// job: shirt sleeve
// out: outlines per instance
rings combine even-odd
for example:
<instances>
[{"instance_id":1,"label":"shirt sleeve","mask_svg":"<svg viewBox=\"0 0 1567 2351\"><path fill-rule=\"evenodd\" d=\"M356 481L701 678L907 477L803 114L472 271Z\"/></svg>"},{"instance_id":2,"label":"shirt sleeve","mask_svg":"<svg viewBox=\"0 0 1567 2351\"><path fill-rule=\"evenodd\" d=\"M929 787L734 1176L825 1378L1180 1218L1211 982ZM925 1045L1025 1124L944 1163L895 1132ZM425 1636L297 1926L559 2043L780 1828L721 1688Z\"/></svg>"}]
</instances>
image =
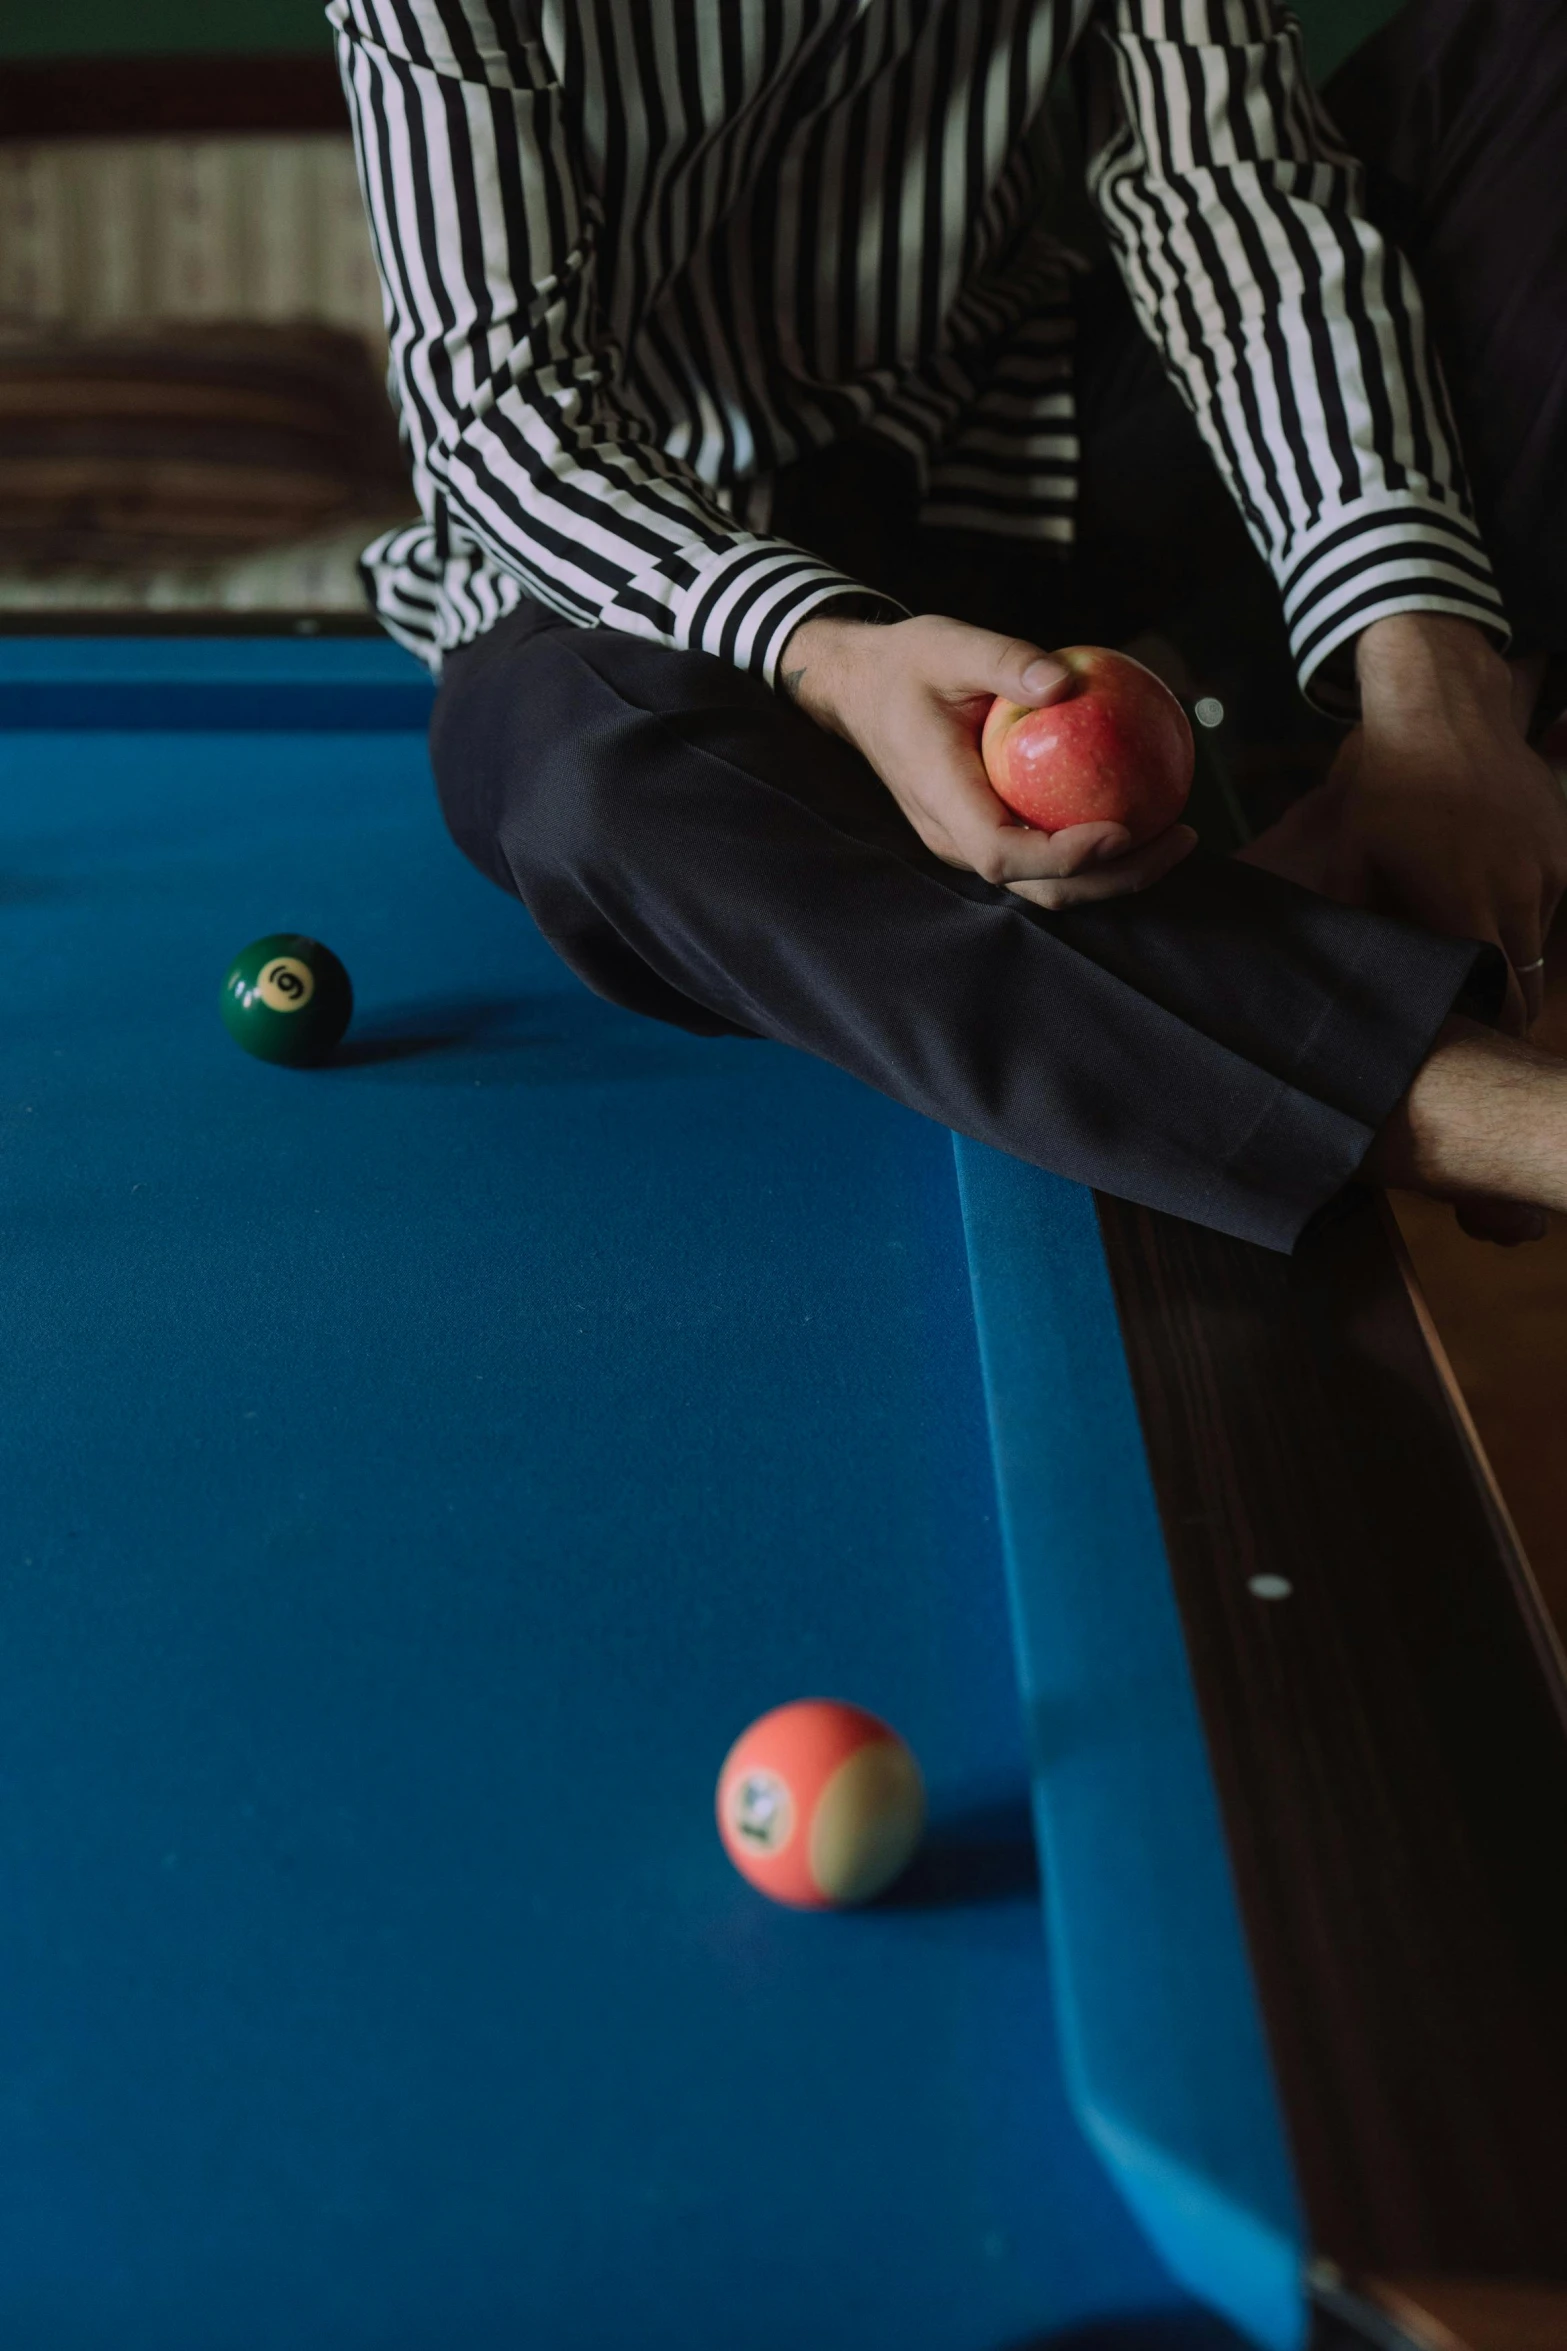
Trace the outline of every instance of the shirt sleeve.
<instances>
[{"instance_id":1,"label":"shirt sleeve","mask_svg":"<svg viewBox=\"0 0 1567 2351\"><path fill-rule=\"evenodd\" d=\"M577 620L708 652L772 680L788 634L809 611L859 585L800 548L741 529L696 474L663 453L621 394L622 363L596 300L598 209L574 162L562 92L542 46L519 29L520 12L487 0L332 0L328 9L353 122L364 194L384 290L392 378L426 514L443 509L535 598Z\"/></svg>"},{"instance_id":2,"label":"shirt sleeve","mask_svg":"<svg viewBox=\"0 0 1567 2351\"><path fill-rule=\"evenodd\" d=\"M1106 0L1089 46L1089 185L1135 305L1233 492L1252 537L1277 576L1301 684L1313 702L1339 716L1355 715L1353 639L1375 619L1425 610L1468 619L1505 647L1508 627L1478 530L1436 358L1411 270L1362 212L1362 174L1315 98L1301 56L1299 26L1267 0Z\"/></svg>"}]
</instances>

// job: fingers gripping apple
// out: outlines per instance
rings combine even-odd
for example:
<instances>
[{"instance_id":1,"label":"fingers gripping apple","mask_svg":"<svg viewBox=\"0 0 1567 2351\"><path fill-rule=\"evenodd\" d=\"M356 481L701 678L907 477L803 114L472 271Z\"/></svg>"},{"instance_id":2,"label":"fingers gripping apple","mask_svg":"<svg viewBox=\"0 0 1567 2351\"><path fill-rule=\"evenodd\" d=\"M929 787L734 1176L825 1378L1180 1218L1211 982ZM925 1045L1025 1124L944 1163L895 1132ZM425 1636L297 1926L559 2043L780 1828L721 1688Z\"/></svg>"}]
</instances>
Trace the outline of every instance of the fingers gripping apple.
<instances>
[{"instance_id":1,"label":"fingers gripping apple","mask_svg":"<svg viewBox=\"0 0 1567 2351\"><path fill-rule=\"evenodd\" d=\"M1190 791L1195 757L1190 727L1180 703L1157 676L1129 656L1101 647L1075 646L1056 653L1074 680L1070 693L1039 709L996 698L985 721L980 749L995 794L1032 827L1051 832L1087 822L1113 821L1127 827L1133 847L1157 836L1178 818Z\"/></svg>"}]
</instances>

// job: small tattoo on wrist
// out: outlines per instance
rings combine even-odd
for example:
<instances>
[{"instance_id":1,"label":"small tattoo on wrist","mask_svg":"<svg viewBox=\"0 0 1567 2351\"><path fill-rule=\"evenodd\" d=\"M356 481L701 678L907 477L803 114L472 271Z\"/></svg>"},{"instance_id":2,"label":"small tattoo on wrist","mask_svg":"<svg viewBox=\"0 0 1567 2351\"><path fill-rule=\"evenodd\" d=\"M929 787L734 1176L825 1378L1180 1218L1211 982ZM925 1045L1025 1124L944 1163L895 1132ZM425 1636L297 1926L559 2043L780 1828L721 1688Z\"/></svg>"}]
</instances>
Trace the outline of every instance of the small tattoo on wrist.
<instances>
[{"instance_id":1,"label":"small tattoo on wrist","mask_svg":"<svg viewBox=\"0 0 1567 2351\"><path fill-rule=\"evenodd\" d=\"M798 701L801 684L806 673L806 669L803 665L795 669L783 671L781 681L784 692L792 700Z\"/></svg>"}]
</instances>

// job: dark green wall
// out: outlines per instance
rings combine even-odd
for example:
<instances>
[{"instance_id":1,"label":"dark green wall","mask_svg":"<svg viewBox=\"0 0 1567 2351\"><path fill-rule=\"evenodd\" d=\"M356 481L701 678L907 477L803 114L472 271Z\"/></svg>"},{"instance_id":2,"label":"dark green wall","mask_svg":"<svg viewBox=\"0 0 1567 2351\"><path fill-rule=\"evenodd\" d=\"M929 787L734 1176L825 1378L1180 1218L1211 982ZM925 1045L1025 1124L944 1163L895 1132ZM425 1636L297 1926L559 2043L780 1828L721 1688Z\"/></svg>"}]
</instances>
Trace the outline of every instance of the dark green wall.
<instances>
[{"instance_id":1,"label":"dark green wall","mask_svg":"<svg viewBox=\"0 0 1567 2351\"><path fill-rule=\"evenodd\" d=\"M328 39L323 0L0 0L0 56L118 55L132 53L298 52L325 46Z\"/></svg>"},{"instance_id":2,"label":"dark green wall","mask_svg":"<svg viewBox=\"0 0 1567 2351\"><path fill-rule=\"evenodd\" d=\"M1403 0L1295 0L1295 12L1300 18L1308 56L1314 78L1321 84L1343 58L1396 13Z\"/></svg>"},{"instance_id":3,"label":"dark green wall","mask_svg":"<svg viewBox=\"0 0 1567 2351\"><path fill-rule=\"evenodd\" d=\"M0 0L0 55L22 56L231 51L298 51L324 46L327 39L322 0ZM1314 74L1321 80L1356 43L1394 12L1400 0L1297 0Z\"/></svg>"}]
</instances>

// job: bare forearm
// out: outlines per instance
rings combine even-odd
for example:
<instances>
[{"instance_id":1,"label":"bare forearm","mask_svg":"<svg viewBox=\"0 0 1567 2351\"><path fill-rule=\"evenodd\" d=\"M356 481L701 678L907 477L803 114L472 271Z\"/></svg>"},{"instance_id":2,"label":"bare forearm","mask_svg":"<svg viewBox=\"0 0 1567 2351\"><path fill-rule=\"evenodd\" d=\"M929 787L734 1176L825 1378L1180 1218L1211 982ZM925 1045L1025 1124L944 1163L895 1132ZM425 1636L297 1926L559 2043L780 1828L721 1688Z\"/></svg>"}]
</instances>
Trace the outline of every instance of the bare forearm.
<instances>
[{"instance_id":1,"label":"bare forearm","mask_svg":"<svg viewBox=\"0 0 1567 2351\"><path fill-rule=\"evenodd\" d=\"M846 664L853 662L857 640L874 623L829 616L807 618L789 637L778 667L778 680L781 690L830 731L842 732L835 715L835 683L840 682Z\"/></svg>"},{"instance_id":2,"label":"bare forearm","mask_svg":"<svg viewBox=\"0 0 1567 2351\"><path fill-rule=\"evenodd\" d=\"M1456 1016L1446 1023L1432 1052L1378 1137L1362 1171L1374 1181L1451 1200L1505 1200L1567 1210L1567 1064L1521 1041L1505 1038L1474 1022Z\"/></svg>"},{"instance_id":3,"label":"bare forearm","mask_svg":"<svg viewBox=\"0 0 1567 2351\"><path fill-rule=\"evenodd\" d=\"M1428 724L1437 718L1471 716L1492 725L1502 723L1510 714L1512 675L1508 664L1475 624L1445 614L1418 612L1390 616L1373 623L1357 639L1356 660L1365 724L1398 729Z\"/></svg>"}]
</instances>

